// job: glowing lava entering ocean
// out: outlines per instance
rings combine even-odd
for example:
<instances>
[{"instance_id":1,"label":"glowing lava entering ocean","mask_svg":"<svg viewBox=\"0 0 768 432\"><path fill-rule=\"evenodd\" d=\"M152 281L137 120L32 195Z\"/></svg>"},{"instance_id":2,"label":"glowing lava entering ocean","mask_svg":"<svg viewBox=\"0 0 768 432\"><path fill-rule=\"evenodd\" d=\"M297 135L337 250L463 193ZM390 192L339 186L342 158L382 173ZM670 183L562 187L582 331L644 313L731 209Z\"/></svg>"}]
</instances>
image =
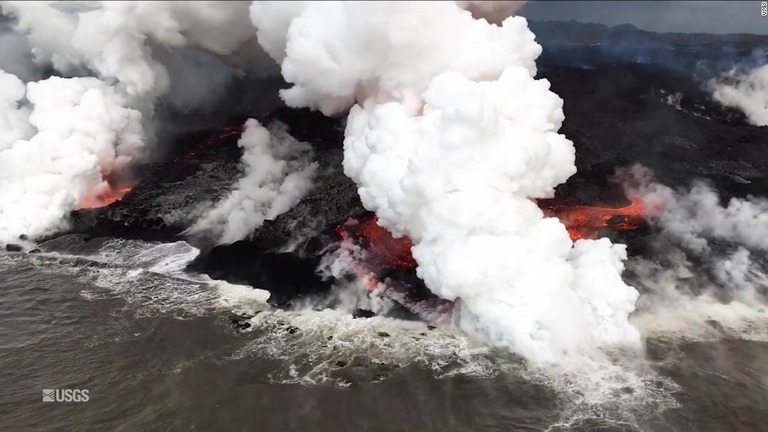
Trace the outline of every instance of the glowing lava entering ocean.
<instances>
[{"instance_id":1,"label":"glowing lava entering ocean","mask_svg":"<svg viewBox=\"0 0 768 432\"><path fill-rule=\"evenodd\" d=\"M78 209L90 209L104 207L122 199L127 193L131 191L132 187L112 187L111 185L104 190L88 196L83 199Z\"/></svg>"},{"instance_id":2,"label":"glowing lava entering ocean","mask_svg":"<svg viewBox=\"0 0 768 432\"><path fill-rule=\"evenodd\" d=\"M625 231L639 229L644 223L644 203L639 199L633 197L628 205L616 208L584 205L554 204L540 205L546 216L558 218L565 226L572 240L597 238L603 228ZM337 231L343 240L350 240L371 254L371 265L379 269L415 269L417 265L411 254L412 242L408 237L396 238L387 230L379 225L377 216L358 219L357 224L344 224L337 227Z\"/></svg>"},{"instance_id":3,"label":"glowing lava entering ocean","mask_svg":"<svg viewBox=\"0 0 768 432\"><path fill-rule=\"evenodd\" d=\"M413 278L409 283L407 274L414 275L417 264L411 253L413 242L407 237L395 238L386 228L379 226L376 214L368 214L338 226L336 230L342 240L342 248L345 253L355 257L352 269L355 275L362 281L369 292L382 290L379 294L395 299L408 309L430 322L444 322L450 318L454 305L451 301L430 296ZM629 204L619 208L580 205L558 204L539 204L547 217L557 217L565 225L572 240L598 238L603 227L622 231L639 229L645 222L643 218L644 204L640 199L631 199ZM355 251L356 246L364 252L360 257Z\"/></svg>"}]
</instances>

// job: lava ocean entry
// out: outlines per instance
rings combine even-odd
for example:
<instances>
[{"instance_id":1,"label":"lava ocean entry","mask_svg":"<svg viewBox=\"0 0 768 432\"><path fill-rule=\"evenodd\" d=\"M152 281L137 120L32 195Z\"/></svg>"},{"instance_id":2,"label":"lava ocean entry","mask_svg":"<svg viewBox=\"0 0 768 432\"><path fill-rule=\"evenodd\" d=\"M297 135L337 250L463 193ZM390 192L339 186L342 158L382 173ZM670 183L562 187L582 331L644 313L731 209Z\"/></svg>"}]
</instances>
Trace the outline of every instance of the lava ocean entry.
<instances>
[{"instance_id":1,"label":"lava ocean entry","mask_svg":"<svg viewBox=\"0 0 768 432\"><path fill-rule=\"evenodd\" d=\"M365 288L370 292L380 289L380 294L397 302L411 312L428 322L437 323L444 322L450 318L454 303L448 300L442 299L432 294L416 276L417 264L411 253L412 241L407 237L396 238L386 229L378 224L378 219L375 214L369 213L359 218L351 220L337 227L336 231L342 239L342 252L354 257L353 274L365 284ZM355 257L355 246L364 251L362 258Z\"/></svg>"},{"instance_id":2,"label":"lava ocean entry","mask_svg":"<svg viewBox=\"0 0 768 432\"><path fill-rule=\"evenodd\" d=\"M360 278L369 292L382 289L384 295L399 302L407 309L432 322L448 319L453 308L453 302L438 298L431 294L416 277L415 272L418 265L411 253L413 242L407 237L395 238L386 228L379 226L377 215L369 213L335 228L342 241L342 248L345 253L355 256L355 245L364 251L361 258L356 258L352 268L356 277ZM594 239L599 237L603 229L611 229L617 231L626 231L639 229L646 223L643 217L645 204L639 199L631 199L630 204L620 207L603 207L597 206L561 204L539 204L547 217L557 217L566 227L572 240Z\"/></svg>"},{"instance_id":3,"label":"lava ocean entry","mask_svg":"<svg viewBox=\"0 0 768 432\"><path fill-rule=\"evenodd\" d=\"M343 431L369 429L442 431L463 430L768 430L768 132L768 29L755 13L731 2L651 2L638 8L622 2L579 6L575 15L552 2L484 1L438 2L40 2L0 1L0 288L4 331L0 367L12 386L5 396L14 413L0 417L0 430L173 429L207 431L230 429ZM30 395L68 383L93 398L87 409L47 409Z\"/></svg>"},{"instance_id":4,"label":"lava ocean entry","mask_svg":"<svg viewBox=\"0 0 768 432\"><path fill-rule=\"evenodd\" d=\"M417 263L411 253L413 242L407 237L395 238L387 229L380 226L375 213L367 213L335 227L343 251L353 258L352 272L364 285L367 290L395 301L410 311L430 322L437 323L449 318L454 305L451 301L440 298L431 293L416 275ZM595 206L574 202L567 198L555 200L539 200L538 204L546 217L556 217L564 224L572 240L599 238L604 230L627 231L639 229L646 223L643 217L645 206L640 199L625 198L626 205L614 207ZM234 146L234 139L241 135L243 128L239 126L229 126L210 132L208 136L192 140L184 139L175 157L171 158L171 164L187 163L198 159L203 154L219 150L226 151ZM88 197L80 204L80 209L99 209L120 201L137 186L118 186L107 183L110 187Z\"/></svg>"},{"instance_id":5,"label":"lava ocean entry","mask_svg":"<svg viewBox=\"0 0 768 432\"><path fill-rule=\"evenodd\" d=\"M120 200L128 193L132 190L132 187L113 187L111 186L104 191L85 197L78 208L83 209L94 209L108 206Z\"/></svg>"},{"instance_id":6,"label":"lava ocean entry","mask_svg":"<svg viewBox=\"0 0 768 432\"><path fill-rule=\"evenodd\" d=\"M382 269L414 269L418 266L411 254L412 242L408 237L395 238L389 231L378 224L378 218L374 215L369 215L352 224L346 224L338 226L337 231L343 240L351 240L370 253L376 267Z\"/></svg>"},{"instance_id":7,"label":"lava ocean entry","mask_svg":"<svg viewBox=\"0 0 768 432\"><path fill-rule=\"evenodd\" d=\"M644 225L644 203L639 199L631 199L629 204L618 208L582 205L552 204L539 204L547 217L557 217L566 227L572 240L599 238L602 229L606 228L621 231L636 230ZM368 215L352 223L338 226L337 231L343 240L350 240L368 252L371 256L368 265L379 271L398 269L415 269L418 265L410 253L413 243L408 237L395 238L388 230L378 225L376 215Z\"/></svg>"},{"instance_id":8,"label":"lava ocean entry","mask_svg":"<svg viewBox=\"0 0 768 432\"><path fill-rule=\"evenodd\" d=\"M84 198L77 209L95 209L108 206L119 201L135 187L135 184L118 186L107 181L108 187L104 188ZM193 159L201 152L209 150L217 145L222 145L225 140L240 136L243 130L242 126L227 126L215 132L209 137L196 144L192 144L192 149L184 152L172 161L176 162L183 159Z\"/></svg>"}]
</instances>

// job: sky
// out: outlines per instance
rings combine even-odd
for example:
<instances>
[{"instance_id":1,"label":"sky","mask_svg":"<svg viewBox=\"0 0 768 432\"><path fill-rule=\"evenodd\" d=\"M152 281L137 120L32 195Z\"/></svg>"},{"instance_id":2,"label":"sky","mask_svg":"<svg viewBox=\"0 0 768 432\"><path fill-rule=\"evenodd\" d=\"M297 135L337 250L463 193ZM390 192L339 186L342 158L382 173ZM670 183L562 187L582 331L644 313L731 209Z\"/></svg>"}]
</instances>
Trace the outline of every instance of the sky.
<instances>
[{"instance_id":1,"label":"sky","mask_svg":"<svg viewBox=\"0 0 768 432\"><path fill-rule=\"evenodd\" d=\"M571 1L539 0L526 3L520 14L534 20L571 20L600 23L610 25L629 23L645 30L663 32L706 33L739 33L768 34L768 17L761 16L761 0L739 1L666 1L662 0L652 1Z\"/></svg>"}]
</instances>

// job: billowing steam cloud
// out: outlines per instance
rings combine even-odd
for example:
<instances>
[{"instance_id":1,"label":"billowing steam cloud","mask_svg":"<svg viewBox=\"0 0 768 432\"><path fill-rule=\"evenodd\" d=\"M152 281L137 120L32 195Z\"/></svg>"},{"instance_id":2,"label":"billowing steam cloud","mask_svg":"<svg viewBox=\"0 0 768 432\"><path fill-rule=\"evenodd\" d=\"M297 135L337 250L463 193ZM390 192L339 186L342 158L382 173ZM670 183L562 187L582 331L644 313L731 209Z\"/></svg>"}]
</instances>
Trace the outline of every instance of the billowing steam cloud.
<instances>
[{"instance_id":1,"label":"billowing steam cloud","mask_svg":"<svg viewBox=\"0 0 768 432\"><path fill-rule=\"evenodd\" d=\"M724 207L720 203L720 197L716 192L703 184L695 184L686 195L675 194L671 189L657 185L652 195L647 195L646 200L661 200L666 210L660 215L660 224L671 234L683 241L688 248L699 251L706 251L708 247L706 238L711 238L735 242L756 249L768 250L768 203L763 199L755 199L749 200L733 198Z\"/></svg>"},{"instance_id":2,"label":"billowing steam cloud","mask_svg":"<svg viewBox=\"0 0 768 432\"><path fill-rule=\"evenodd\" d=\"M12 14L17 18L19 31L27 34L37 61L50 64L62 73L76 73L85 68L104 78L114 79L127 94L139 98L161 95L169 89L169 76L160 59L165 49L194 46L222 56L229 54L238 49L252 37L253 29L247 18L247 2L194 2L190 3L166 2L0 2L3 12Z\"/></svg>"},{"instance_id":3,"label":"billowing steam cloud","mask_svg":"<svg viewBox=\"0 0 768 432\"><path fill-rule=\"evenodd\" d=\"M29 114L29 110L25 107L20 106L20 101L25 97L26 89L24 84L16 76L4 71L0 71L0 151L12 146L17 141L28 137L33 134L33 130L28 121Z\"/></svg>"},{"instance_id":4,"label":"billowing steam cloud","mask_svg":"<svg viewBox=\"0 0 768 432\"><path fill-rule=\"evenodd\" d=\"M103 178L129 161L143 145L144 139L141 125L142 117L140 112L124 107L124 98L97 78L52 78L42 81L29 83L26 87L26 98L32 106L26 123L26 110L16 105L25 95L24 85L12 75L0 71L0 85L2 89L2 112L0 116L3 131L0 140L0 243L15 241L18 235L23 234L33 237L45 234L61 225L67 212L78 205L87 195L107 187Z\"/></svg>"},{"instance_id":5,"label":"billowing steam cloud","mask_svg":"<svg viewBox=\"0 0 768 432\"><path fill-rule=\"evenodd\" d=\"M713 90L713 95L716 100L725 105L738 108L744 112L751 123L760 126L768 126L768 65L754 69L746 74L733 71L717 80L713 80L710 84Z\"/></svg>"},{"instance_id":6,"label":"billowing steam cloud","mask_svg":"<svg viewBox=\"0 0 768 432\"><path fill-rule=\"evenodd\" d=\"M200 234L212 236L219 244L231 243L247 237L253 230L261 226L265 220L271 220L293 207L306 193L312 187L312 179L318 168L317 163L311 162L312 150L308 144L297 141L289 135L285 126L277 123L269 131L253 119L249 119L245 124L245 129L237 145L244 149L242 160L244 175L225 198L219 202L187 231L191 234Z\"/></svg>"},{"instance_id":7,"label":"billowing steam cloud","mask_svg":"<svg viewBox=\"0 0 768 432\"><path fill-rule=\"evenodd\" d=\"M637 324L649 335L661 331L666 335L677 330L688 338L711 335L721 336L721 332L731 332L738 337L762 337L763 332L757 329L765 328L765 308L768 303L768 265L764 252L768 247L765 237L768 232L767 201L755 198L733 198L724 204L716 191L703 183L696 183L689 189L672 189L656 181L651 170L638 165L618 172L617 180L623 182L629 194L644 201L648 220L659 232L653 238L654 258L635 257L627 264L631 277L643 293L638 302L638 312L634 317Z\"/></svg>"},{"instance_id":8,"label":"billowing steam cloud","mask_svg":"<svg viewBox=\"0 0 768 432\"><path fill-rule=\"evenodd\" d=\"M704 183L696 183L687 191L676 191L669 187L655 181L651 170L638 164L628 169L621 170L617 175L617 179L623 182L629 194L640 197L646 203L647 217L664 230L667 237L673 238L683 247L698 254L711 253L710 240L719 240L759 250L768 250L768 201L760 198L742 199L733 197L723 206L719 194Z\"/></svg>"},{"instance_id":9,"label":"billowing steam cloud","mask_svg":"<svg viewBox=\"0 0 768 432\"><path fill-rule=\"evenodd\" d=\"M168 65L175 71L185 72L184 58L172 50L190 46L230 64L238 65L232 58L257 60L268 58L255 42L254 28L248 19L248 2L0 2L0 12L14 16L16 34L2 33L3 51L0 60L25 80L37 75L28 68L30 56L38 65L51 67L64 76L94 75L99 78L51 78L27 85L27 90L19 79L6 73L0 74L0 169L0 243L16 241L20 235L36 237L63 227L66 215L81 204L86 196L108 191L110 186L103 180L112 172L145 155L142 148L152 141L151 123L157 99L172 89ZM188 73L174 81L177 90L172 100L187 109L192 104L209 100L213 88L199 85L200 79Z\"/></svg>"},{"instance_id":10,"label":"billowing steam cloud","mask_svg":"<svg viewBox=\"0 0 768 432\"><path fill-rule=\"evenodd\" d=\"M345 138L345 172L357 182L364 205L378 214L380 223L396 234L412 237L419 275L438 296L461 301L458 326L491 342L511 349L536 362L557 361L565 355L583 354L608 345L639 345L639 334L627 321L638 294L620 279L626 249L607 240L581 240L574 245L561 222L544 216L531 199L552 195L554 187L575 173L573 144L557 133L563 119L562 103L545 80L534 80L536 58L542 52L523 18L509 17L499 26L475 18L453 2L364 3L342 2L303 3L257 2L250 9L263 48L281 64L284 78L294 86L281 94L290 106L317 108L328 115L342 111L352 105Z\"/></svg>"},{"instance_id":11,"label":"billowing steam cloud","mask_svg":"<svg viewBox=\"0 0 768 432\"><path fill-rule=\"evenodd\" d=\"M549 90L549 82L534 79L540 49L523 18L510 16L520 3L450 2L98 2L72 3L0 2L1 11L15 15L17 29L27 40L14 39L13 49L31 49L35 60L70 78L53 77L33 83L34 73L0 74L0 242L11 242L20 234L38 236L60 227L67 213L88 196L108 186L103 179L141 155L151 137L150 123L157 101L176 88L185 109L207 99L204 93L222 84L222 71L213 85L199 75L176 79L186 63L201 59L182 50L197 50L231 68L262 62L264 51L279 64L282 77L293 86L280 93L289 106L314 108L330 116L350 109L344 145L344 170L358 185L363 204L378 214L380 223L395 234L412 238L419 275L436 295L458 301L456 324L468 332L521 354L533 362L548 362L613 346L639 347L639 332L628 322L639 293L621 280L625 248L605 239L572 241L561 222L544 216L532 199L551 196L555 187L575 173L573 144L558 132L563 120L562 100ZM289 209L309 189L315 169L309 148L278 127L268 131L254 120L248 120L242 138L244 177L189 232L214 236L222 244L242 239L265 221ZM691 214L716 211L723 223L671 229L696 248L701 237L742 237L745 244L757 241L736 224L727 225L736 212L746 226L759 220L764 204L741 203L715 210L704 191L687 203L678 197L676 211ZM739 83L721 88L721 101L742 107L756 123L766 124L756 95L767 87L759 69ZM736 251L718 270L723 279L748 284L748 252ZM680 214L670 214L669 228Z\"/></svg>"}]
</instances>

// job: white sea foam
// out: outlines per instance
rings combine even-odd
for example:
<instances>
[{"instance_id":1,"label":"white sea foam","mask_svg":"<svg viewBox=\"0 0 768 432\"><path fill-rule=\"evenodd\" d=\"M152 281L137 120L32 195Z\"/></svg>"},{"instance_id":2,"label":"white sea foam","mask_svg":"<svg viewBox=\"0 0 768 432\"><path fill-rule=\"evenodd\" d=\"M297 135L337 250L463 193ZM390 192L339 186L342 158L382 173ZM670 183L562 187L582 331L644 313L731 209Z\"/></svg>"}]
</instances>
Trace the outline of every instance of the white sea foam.
<instances>
[{"instance_id":1,"label":"white sea foam","mask_svg":"<svg viewBox=\"0 0 768 432\"><path fill-rule=\"evenodd\" d=\"M13 260L25 260L36 266L39 271L69 275L83 284L82 296L89 300L119 297L127 302L126 308L134 309L139 316L172 314L178 317L199 316L221 310L237 312L242 311L264 310L269 292L244 285L236 285L212 279L207 276L188 272L184 269L201 253L198 249L184 242L163 243L118 239L107 239L95 246L78 245L82 250L50 252L35 254L0 254L3 258Z\"/></svg>"},{"instance_id":2,"label":"white sea foam","mask_svg":"<svg viewBox=\"0 0 768 432\"><path fill-rule=\"evenodd\" d=\"M487 377L499 373L500 369L491 355L488 347L474 343L463 335L451 329L428 327L426 323L418 321L406 321L384 317L354 318L350 313L329 309L319 311L309 310L294 311L276 310L259 313L250 319L252 340L236 354L235 359L254 355L283 360L272 376L275 381L299 383L310 385L329 384L349 385L348 374L360 373L359 379L369 381L381 378L393 370L411 365L430 369L438 376L448 376L458 374Z\"/></svg>"}]
</instances>

